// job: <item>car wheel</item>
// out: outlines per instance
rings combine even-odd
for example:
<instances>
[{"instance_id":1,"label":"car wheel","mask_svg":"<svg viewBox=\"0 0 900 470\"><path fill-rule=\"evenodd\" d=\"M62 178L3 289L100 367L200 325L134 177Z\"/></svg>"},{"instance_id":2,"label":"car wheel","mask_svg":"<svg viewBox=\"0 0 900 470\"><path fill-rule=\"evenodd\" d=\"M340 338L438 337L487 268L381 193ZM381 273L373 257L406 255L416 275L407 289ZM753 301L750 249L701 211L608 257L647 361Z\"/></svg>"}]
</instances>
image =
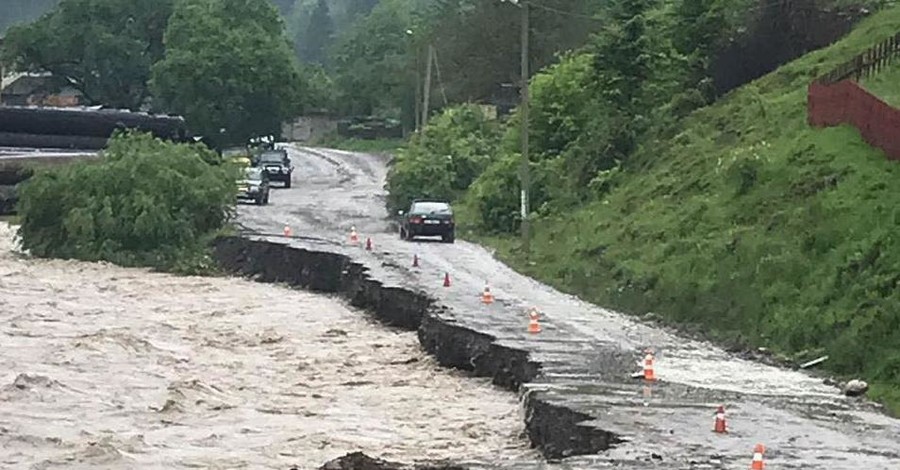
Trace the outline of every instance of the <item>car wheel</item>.
<instances>
[{"instance_id":1,"label":"car wheel","mask_svg":"<svg viewBox=\"0 0 900 470\"><path fill-rule=\"evenodd\" d=\"M284 185L285 188L291 188L291 182L292 184L291 178L289 175L288 178L285 180Z\"/></svg>"},{"instance_id":2,"label":"car wheel","mask_svg":"<svg viewBox=\"0 0 900 470\"><path fill-rule=\"evenodd\" d=\"M445 243L454 243L455 241L455 232L451 232L442 236L442 241Z\"/></svg>"},{"instance_id":3,"label":"car wheel","mask_svg":"<svg viewBox=\"0 0 900 470\"><path fill-rule=\"evenodd\" d=\"M406 235L404 230L402 226L401 226L399 230L399 236L401 240L405 240L406 239Z\"/></svg>"},{"instance_id":4,"label":"car wheel","mask_svg":"<svg viewBox=\"0 0 900 470\"><path fill-rule=\"evenodd\" d=\"M267 192L264 198L264 202L263 202L266 206L269 202L269 193Z\"/></svg>"}]
</instances>

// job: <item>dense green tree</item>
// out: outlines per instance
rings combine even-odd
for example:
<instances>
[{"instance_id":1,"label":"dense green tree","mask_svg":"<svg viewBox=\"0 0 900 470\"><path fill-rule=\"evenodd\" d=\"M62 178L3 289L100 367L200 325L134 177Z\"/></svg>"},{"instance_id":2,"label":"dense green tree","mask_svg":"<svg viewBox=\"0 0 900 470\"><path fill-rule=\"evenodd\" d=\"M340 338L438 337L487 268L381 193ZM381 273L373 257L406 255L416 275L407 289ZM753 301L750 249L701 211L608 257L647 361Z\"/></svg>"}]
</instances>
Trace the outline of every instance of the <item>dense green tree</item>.
<instances>
[{"instance_id":1,"label":"dense green tree","mask_svg":"<svg viewBox=\"0 0 900 470\"><path fill-rule=\"evenodd\" d=\"M18 232L24 248L37 256L113 261L120 264L191 270L211 266L204 244L234 215L236 168L218 162L217 154L200 144L174 144L155 139L148 134L118 134L112 138L97 162L81 162L38 170L33 177L22 184L18 209L22 223Z\"/></svg>"},{"instance_id":2,"label":"dense green tree","mask_svg":"<svg viewBox=\"0 0 900 470\"><path fill-rule=\"evenodd\" d=\"M265 0L186 0L177 4L165 35L166 47L165 58L153 67L152 87L158 107L181 114L185 117L190 127L217 145L246 142L248 138L263 134L279 134L282 121L296 114L307 97L303 81L283 32L283 24L273 6Z\"/></svg>"},{"instance_id":3,"label":"dense green tree","mask_svg":"<svg viewBox=\"0 0 900 470\"><path fill-rule=\"evenodd\" d=\"M500 83L519 83L520 67L520 9L508 2L472 0L438 0L430 13L430 41L437 49L444 84L450 101L483 100L497 93ZM530 67L533 72L555 62L558 53L582 46L592 32L596 31L603 23L591 18L603 11L603 3L596 0L543 0L534 3L530 9Z\"/></svg>"},{"instance_id":4,"label":"dense green tree","mask_svg":"<svg viewBox=\"0 0 900 470\"><path fill-rule=\"evenodd\" d=\"M414 197L431 197L453 199L461 195L488 166L497 153L500 133L498 124L488 120L476 105L461 105L449 108L432 118L427 132L415 135L405 150L398 155L387 176L388 206L391 211L407 207Z\"/></svg>"},{"instance_id":5,"label":"dense green tree","mask_svg":"<svg viewBox=\"0 0 900 470\"><path fill-rule=\"evenodd\" d=\"M596 36L592 47L595 78L590 86L595 95L590 107L603 112L594 113L568 156L569 174L578 175L574 188L586 188L599 172L606 171L625 160L635 148L637 138L646 127L649 117L644 92L646 83L651 74L651 53L645 18L649 0L621 0L612 8L615 21Z\"/></svg>"},{"instance_id":6,"label":"dense green tree","mask_svg":"<svg viewBox=\"0 0 900 470\"><path fill-rule=\"evenodd\" d=\"M412 25L409 7L398 0L381 2L371 13L343 36L336 47L332 60L336 75L335 80L340 96L342 111L353 114L372 114L378 111L397 115L402 104L402 98L412 87L407 71L411 65L412 39L406 32Z\"/></svg>"},{"instance_id":7,"label":"dense green tree","mask_svg":"<svg viewBox=\"0 0 900 470\"><path fill-rule=\"evenodd\" d=\"M92 103L132 109L138 109L148 96L147 82L151 66L164 55L162 39L174 0L62 0L56 9L33 23L9 28L4 43L4 57L19 69L33 71L49 71L61 81L78 89Z\"/></svg>"},{"instance_id":8,"label":"dense green tree","mask_svg":"<svg viewBox=\"0 0 900 470\"><path fill-rule=\"evenodd\" d=\"M302 32L302 44L299 45L299 56L303 61L318 64L325 64L327 53L327 48L332 42L334 31L334 26L330 11L326 0L318 0L318 1L310 16L308 25Z\"/></svg>"},{"instance_id":9,"label":"dense green tree","mask_svg":"<svg viewBox=\"0 0 900 470\"><path fill-rule=\"evenodd\" d=\"M715 91L708 74L710 59L721 44L723 38L729 27L721 0L683 0L675 6L673 14L673 45L678 52L687 57L689 68L686 86L697 88L706 100L713 100Z\"/></svg>"}]
</instances>

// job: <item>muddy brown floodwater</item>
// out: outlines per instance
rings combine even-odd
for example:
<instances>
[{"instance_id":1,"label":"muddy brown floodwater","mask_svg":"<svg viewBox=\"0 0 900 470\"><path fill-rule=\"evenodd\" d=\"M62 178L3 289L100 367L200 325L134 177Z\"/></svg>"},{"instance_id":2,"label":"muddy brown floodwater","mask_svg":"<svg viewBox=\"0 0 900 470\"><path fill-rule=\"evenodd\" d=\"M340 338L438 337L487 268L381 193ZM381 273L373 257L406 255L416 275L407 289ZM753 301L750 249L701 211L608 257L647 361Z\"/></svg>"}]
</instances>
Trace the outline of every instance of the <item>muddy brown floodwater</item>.
<instances>
[{"instance_id":1,"label":"muddy brown floodwater","mask_svg":"<svg viewBox=\"0 0 900 470\"><path fill-rule=\"evenodd\" d=\"M387 459L405 461L439 458L492 461L534 456L522 436L523 425L515 395L496 388L485 381L442 369L421 351L414 333L388 330L334 299L270 285L228 278L178 277L103 264L28 259L14 252L11 228L0 222L0 464L4 468L290 468L313 468L355 449Z\"/></svg>"}]
</instances>

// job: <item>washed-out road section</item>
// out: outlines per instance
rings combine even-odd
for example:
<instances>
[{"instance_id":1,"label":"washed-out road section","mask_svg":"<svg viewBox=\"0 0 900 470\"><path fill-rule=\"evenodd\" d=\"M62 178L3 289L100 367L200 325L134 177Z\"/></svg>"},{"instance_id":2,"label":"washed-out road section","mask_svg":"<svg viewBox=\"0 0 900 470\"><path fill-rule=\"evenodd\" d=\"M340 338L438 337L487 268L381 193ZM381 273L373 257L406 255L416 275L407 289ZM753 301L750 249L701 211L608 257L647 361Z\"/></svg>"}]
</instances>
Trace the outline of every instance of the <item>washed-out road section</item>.
<instances>
[{"instance_id":1,"label":"washed-out road section","mask_svg":"<svg viewBox=\"0 0 900 470\"><path fill-rule=\"evenodd\" d=\"M441 366L423 352L414 333L382 326L335 298L234 278L180 277L105 264L25 258L14 250L12 229L0 221L0 468L19 469L176 469L187 468L312 469L350 452L361 451L392 460L446 459L488 462L508 460L536 461L537 455L522 436L524 427L515 395Z\"/></svg>"},{"instance_id":2,"label":"washed-out road section","mask_svg":"<svg viewBox=\"0 0 900 470\"><path fill-rule=\"evenodd\" d=\"M483 247L460 240L453 244L402 241L384 208L386 157L324 149L290 147L296 168L293 189L274 189L269 206L241 206L239 220L247 230L245 237L270 246L279 244L308 253L327 253L340 256L363 268L367 279L376 280L383 289L413 292L426 297L431 304L422 322L428 322L431 332L443 325L490 337L493 350L478 349L469 366L445 357L442 361L486 375L525 396L527 430L532 443L547 456L571 468L747 468L756 442L766 445L765 459L769 467L805 469L900 469L900 420L889 418L870 402L842 396L839 391L811 375L745 360L704 342L688 339L621 314L593 306L512 271ZM509 366L480 367L477 361L490 362L491 350L523 352L527 358L519 384ZM657 382L650 384L631 378L646 347L655 351ZM539 307L543 331L535 336L527 333L526 307ZM725 405L730 429L727 434L712 433L715 407ZM278 269L304 271L297 276L315 277L316 263L303 263ZM481 304L479 296L487 281L498 301L491 305ZM358 230L362 243L356 247L347 243L351 226ZM440 344L430 344L420 325L420 339L441 359ZM295 237L287 239L267 234L279 234L289 225ZM367 237L373 241L373 251L363 249ZM451 277L451 287L441 285L446 273ZM420 267L411 267L414 254L419 257Z\"/></svg>"}]
</instances>

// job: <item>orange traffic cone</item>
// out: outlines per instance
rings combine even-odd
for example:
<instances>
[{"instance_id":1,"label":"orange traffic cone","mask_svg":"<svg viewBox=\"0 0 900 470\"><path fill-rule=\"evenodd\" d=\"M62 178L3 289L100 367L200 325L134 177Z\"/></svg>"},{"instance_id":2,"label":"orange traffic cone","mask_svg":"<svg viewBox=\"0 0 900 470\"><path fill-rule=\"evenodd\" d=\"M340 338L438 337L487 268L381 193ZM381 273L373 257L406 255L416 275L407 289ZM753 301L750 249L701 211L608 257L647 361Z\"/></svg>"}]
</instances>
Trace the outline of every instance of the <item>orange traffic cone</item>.
<instances>
[{"instance_id":1,"label":"orange traffic cone","mask_svg":"<svg viewBox=\"0 0 900 470\"><path fill-rule=\"evenodd\" d=\"M494 297L490 290L490 288L486 282L484 289L481 300L483 304L492 304L494 301Z\"/></svg>"},{"instance_id":2,"label":"orange traffic cone","mask_svg":"<svg viewBox=\"0 0 900 470\"><path fill-rule=\"evenodd\" d=\"M355 227L351 227L351 230L349 239L349 243L353 245L355 245L359 244L359 238L357 233Z\"/></svg>"},{"instance_id":3,"label":"orange traffic cone","mask_svg":"<svg viewBox=\"0 0 900 470\"><path fill-rule=\"evenodd\" d=\"M645 380L652 381L656 380L654 372L653 363L654 359L652 354L650 350L647 350L647 353L644 359L643 370Z\"/></svg>"},{"instance_id":4,"label":"orange traffic cone","mask_svg":"<svg viewBox=\"0 0 900 470\"><path fill-rule=\"evenodd\" d=\"M541 328L538 320L539 316L536 309L532 308L529 314L530 320L529 318L528 333L535 334L541 332Z\"/></svg>"},{"instance_id":5,"label":"orange traffic cone","mask_svg":"<svg viewBox=\"0 0 900 470\"><path fill-rule=\"evenodd\" d=\"M287 225L285 225L283 229L283 233L285 237L290 237L292 236L292 232L291 228Z\"/></svg>"},{"instance_id":6,"label":"orange traffic cone","mask_svg":"<svg viewBox=\"0 0 900 470\"><path fill-rule=\"evenodd\" d=\"M715 414L714 432L719 433L727 433L726 424L725 413L724 406L719 405Z\"/></svg>"},{"instance_id":7,"label":"orange traffic cone","mask_svg":"<svg viewBox=\"0 0 900 470\"><path fill-rule=\"evenodd\" d=\"M756 444L754 448L753 458L750 466L751 470L764 470L765 466L763 458L763 454L765 451L765 447L761 444Z\"/></svg>"},{"instance_id":8,"label":"orange traffic cone","mask_svg":"<svg viewBox=\"0 0 900 470\"><path fill-rule=\"evenodd\" d=\"M372 243L371 238L367 237L367 240L365 249L368 251L372 251Z\"/></svg>"},{"instance_id":9,"label":"orange traffic cone","mask_svg":"<svg viewBox=\"0 0 900 470\"><path fill-rule=\"evenodd\" d=\"M419 261L417 255L418 254L414 254L413 260L412 267L419 267Z\"/></svg>"},{"instance_id":10,"label":"orange traffic cone","mask_svg":"<svg viewBox=\"0 0 900 470\"><path fill-rule=\"evenodd\" d=\"M451 283L449 273L446 273L445 271L445 275L443 285L445 287L450 287L451 285Z\"/></svg>"}]
</instances>

